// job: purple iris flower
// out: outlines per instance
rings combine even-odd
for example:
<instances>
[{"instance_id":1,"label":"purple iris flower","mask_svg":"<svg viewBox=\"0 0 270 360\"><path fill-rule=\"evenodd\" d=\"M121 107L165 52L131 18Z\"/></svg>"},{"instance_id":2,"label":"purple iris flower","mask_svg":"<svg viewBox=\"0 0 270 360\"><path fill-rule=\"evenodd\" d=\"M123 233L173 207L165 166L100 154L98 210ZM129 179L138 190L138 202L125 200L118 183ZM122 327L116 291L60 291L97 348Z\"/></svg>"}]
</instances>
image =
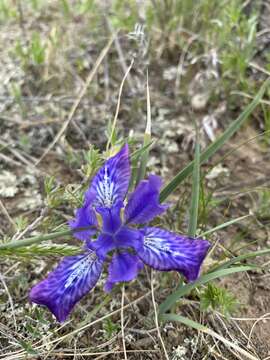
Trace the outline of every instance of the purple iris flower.
<instances>
[{"instance_id":1,"label":"purple iris flower","mask_svg":"<svg viewBox=\"0 0 270 360\"><path fill-rule=\"evenodd\" d=\"M117 154L106 161L102 168L98 171L85 195L83 207L76 210L75 219L68 223L73 232L75 237L83 242L83 254L65 257L56 268L47 278L33 287L30 294L31 301L38 304L47 306L60 323L65 320L77 302L95 286L100 277L105 260L112 254L111 260L108 267L108 277L104 287L104 291L110 291L116 283L134 280L144 264L161 271L177 270L185 276L188 281L193 281L198 277L199 271L210 245L208 241L200 239L193 239L156 227L143 226L136 229L136 225L143 225L149 222L158 215L162 214L169 207L159 203L159 194L162 183L160 177L151 174L147 180L142 180L125 201L130 179L130 170L128 145L125 145ZM85 230L77 231L81 228L88 228Z\"/></svg>"}]
</instances>

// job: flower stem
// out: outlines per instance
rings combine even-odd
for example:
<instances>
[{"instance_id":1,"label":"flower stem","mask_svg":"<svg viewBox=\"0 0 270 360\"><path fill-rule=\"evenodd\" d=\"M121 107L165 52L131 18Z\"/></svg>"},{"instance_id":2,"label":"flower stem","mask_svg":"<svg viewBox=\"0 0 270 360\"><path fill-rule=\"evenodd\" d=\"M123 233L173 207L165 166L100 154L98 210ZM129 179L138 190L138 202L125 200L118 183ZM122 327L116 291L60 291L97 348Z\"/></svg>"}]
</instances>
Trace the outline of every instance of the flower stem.
<instances>
[{"instance_id":1,"label":"flower stem","mask_svg":"<svg viewBox=\"0 0 270 360\"><path fill-rule=\"evenodd\" d=\"M13 249L21 247L27 246L49 240L64 236L72 235L72 231L70 230L64 230L52 233L43 235L38 235L33 237L22 239L23 240L11 241L6 243L0 244L0 251L3 249Z\"/></svg>"},{"instance_id":2,"label":"flower stem","mask_svg":"<svg viewBox=\"0 0 270 360\"><path fill-rule=\"evenodd\" d=\"M1 250L13 249L21 247L27 246L45 241L67 236L73 236L73 231L71 230L64 230L60 231L43 235L38 235L33 237L22 239L23 240L12 241L0 244L0 256L1 254ZM89 227L80 228L76 229L76 232L83 231L88 229L92 229L96 226L87 226Z\"/></svg>"}]
</instances>

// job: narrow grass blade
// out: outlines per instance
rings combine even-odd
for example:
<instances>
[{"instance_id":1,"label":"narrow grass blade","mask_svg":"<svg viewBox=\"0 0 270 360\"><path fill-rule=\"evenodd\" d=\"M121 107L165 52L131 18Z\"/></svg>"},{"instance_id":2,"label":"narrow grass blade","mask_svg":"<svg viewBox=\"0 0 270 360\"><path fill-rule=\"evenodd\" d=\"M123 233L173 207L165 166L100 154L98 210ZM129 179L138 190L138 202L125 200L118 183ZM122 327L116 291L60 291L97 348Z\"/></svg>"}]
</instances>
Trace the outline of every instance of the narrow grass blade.
<instances>
[{"instance_id":1,"label":"narrow grass blade","mask_svg":"<svg viewBox=\"0 0 270 360\"><path fill-rule=\"evenodd\" d=\"M147 94L147 119L145 132L144 137L144 141L143 145L144 147L151 143L151 109L150 94L148 82L148 70L147 72L146 90ZM136 182L137 184L145 177L146 169L147 164L149 155L149 148L147 148L147 150L143 153L141 157L140 166L138 170L137 178Z\"/></svg>"},{"instance_id":2,"label":"narrow grass blade","mask_svg":"<svg viewBox=\"0 0 270 360\"><path fill-rule=\"evenodd\" d=\"M202 276L194 282L185 285L167 297L165 301L161 304L159 308L159 312L162 314L169 310L180 298L187 294L192 290L199 286L207 283L215 279L230 275L235 273L247 271L252 270L253 270L257 267L251 266L238 266L236 267L229 268L227 269L223 269L213 272L208 273Z\"/></svg>"},{"instance_id":3,"label":"narrow grass blade","mask_svg":"<svg viewBox=\"0 0 270 360\"><path fill-rule=\"evenodd\" d=\"M209 146L206 150L201 153L200 162L203 163L209 159L213 155L233 136L236 132L247 120L250 115L259 103L266 89L269 84L270 79L267 79L262 86L253 100L239 116L236 120L231 123L231 124L218 139ZM160 194L160 202L165 201L168 196L177 188L180 183L184 180L191 174L193 169L194 161L192 161L171 180L163 189Z\"/></svg>"},{"instance_id":4,"label":"narrow grass blade","mask_svg":"<svg viewBox=\"0 0 270 360\"><path fill-rule=\"evenodd\" d=\"M160 320L164 322L166 321L169 322L174 322L174 321L183 323L183 324L195 329L199 331L207 331L208 329L207 327L201 324L183 316L175 314L164 314L160 315Z\"/></svg>"},{"instance_id":5,"label":"narrow grass blade","mask_svg":"<svg viewBox=\"0 0 270 360\"><path fill-rule=\"evenodd\" d=\"M147 145L142 146L140 149L136 150L130 155L131 161L138 161L138 159L142 156L145 151L149 151L152 146L153 146L154 142L155 141L150 141L152 142L147 143Z\"/></svg>"},{"instance_id":6,"label":"narrow grass blade","mask_svg":"<svg viewBox=\"0 0 270 360\"><path fill-rule=\"evenodd\" d=\"M149 152L151 148L154 143L154 141L152 141L147 144L148 145L143 146L139 149L133 152L130 157L131 159L132 170L131 177L129 185L129 191L132 191L134 186L136 183L137 176L138 172L138 169L139 159L143 156L144 152Z\"/></svg>"},{"instance_id":7,"label":"narrow grass blade","mask_svg":"<svg viewBox=\"0 0 270 360\"><path fill-rule=\"evenodd\" d=\"M196 235L197 226L198 212L199 202L200 180L200 147L198 139L198 135L197 137L196 135L197 139L195 146L195 150L194 165L193 169L192 186L191 204L190 209L189 225L188 230L188 234L189 236L194 238Z\"/></svg>"},{"instance_id":8,"label":"narrow grass blade","mask_svg":"<svg viewBox=\"0 0 270 360\"><path fill-rule=\"evenodd\" d=\"M234 264L239 262L242 261L259 256L262 256L270 254L270 249L268 248L269 249L260 250L237 256L215 267L210 271L212 272L217 271L228 268L229 267Z\"/></svg>"},{"instance_id":9,"label":"narrow grass blade","mask_svg":"<svg viewBox=\"0 0 270 360\"><path fill-rule=\"evenodd\" d=\"M203 237L212 233L220 230L231 225L239 222L246 218L252 216L248 214L249 215L245 215L221 224L211 229L206 231L199 235L202 237Z\"/></svg>"},{"instance_id":10,"label":"narrow grass blade","mask_svg":"<svg viewBox=\"0 0 270 360\"><path fill-rule=\"evenodd\" d=\"M234 349L235 350L240 354L251 360L258 360L260 359L245 350L235 343L229 340L228 340L221 335L201 324L185 317L175 314L164 314L160 317L162 321L173 322L179 322L185 325L195 329L211 336L217 339L223 343L224 345Z\"/></svg>"}]
</instances>

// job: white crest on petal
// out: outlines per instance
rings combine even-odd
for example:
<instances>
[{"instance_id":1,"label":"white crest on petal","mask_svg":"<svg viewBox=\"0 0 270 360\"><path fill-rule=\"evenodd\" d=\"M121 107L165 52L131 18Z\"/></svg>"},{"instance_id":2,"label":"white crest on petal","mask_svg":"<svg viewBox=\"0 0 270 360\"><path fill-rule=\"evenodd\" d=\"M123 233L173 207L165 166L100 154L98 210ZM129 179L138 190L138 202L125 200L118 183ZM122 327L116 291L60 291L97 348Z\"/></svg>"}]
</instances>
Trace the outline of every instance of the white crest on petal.
<instances>
[{"instance_id":1,"label":"white crest on petal","mask_svg":"<svg viewBox=\"0 0 270 360\"><path fill-rule=\"evenodd\" d=\"M73 270L68 277L64 286L66 288L70 287L76 280L77 279L81 277L87 270L87 268L92 266L95 262L97 258L96 254L92 251L87 255L87 256L81 259L79 263L74 263L72 269Z\"/></svg>"},{"instance_id":2,"label":"white crest on petal","mask_svg":"<svg viewBox=\"0 0 270 360\"><path fill-rule=\"evenodd\" d=\"M115 185L108 173L108 169L105 165L104 171L104 175L103 179L98 182L97 191L98 199L101 204L106 207L111 207L114 202L115 198L114 191L115 193Z\"/></svg>"},{"instance_id":3,"label":"white crest on petal","mask_svg":"<svg viewBox=\"0 0 270 360\"><path fill-rule=\"evenodd\" d=\"M156 238L148 237L144 237L144 245L147 247L154 248L158 250L167 252L172 253L173 253L169 247L164 244L164 240L160 238L154 237Z\"/></svg>"}]
</instances>

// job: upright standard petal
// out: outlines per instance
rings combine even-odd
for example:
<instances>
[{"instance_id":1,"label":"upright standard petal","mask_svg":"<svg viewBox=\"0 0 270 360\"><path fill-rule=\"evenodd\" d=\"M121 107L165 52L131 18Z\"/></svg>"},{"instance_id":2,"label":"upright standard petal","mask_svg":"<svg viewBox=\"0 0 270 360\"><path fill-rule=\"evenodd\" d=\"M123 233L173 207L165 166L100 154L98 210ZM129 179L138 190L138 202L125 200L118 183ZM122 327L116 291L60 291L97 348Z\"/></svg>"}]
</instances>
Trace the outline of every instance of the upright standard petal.
<instances>
[{"instance_id":1,"label":"upright standard petal","mask_svg":"<svg viewBox=\"0 0 270 360\"><path fill-rule=\"evenodd\" d=\"M123 202L121 201L117 201L111 208L99 207L96 208L96 211L101 215L102 221L102 230L104 233L108 233L113 234L118 231L122 223L120 213L123 206Z\"/></svg>"},{"instance_id":2,"label":"upright standard petal","mask_svg":"<svg viewBox=\"0 0 270 360\"><path fill-rule=\"evenodd\" d=\"M109 208L113 206L118 200L123 201L125 197L128 190L130 175L129 152L127 143L117 154L106 161L102 168L98 171L93 180L88 192L88 196L92 197L93 196L95 197L94 204L95 207L105 207Z\"/></svg>"},{"instance_id":3,"label":"upright standard petal","mask_svg":"<svg viewBox=\"0 0 270 360\"><path fill-rule=\"evenodd\" d=\"M109 275L106 283L103 289L108 292L113 288L114 284L121 282L125 282L133 280L137 276L138 272L142 269L143 265L141 261L138 256L127 252L123 252L114 255L111 262L109 266Z\"/></svg>"},{"instance_id":4,"label":"upright standard petal","mask_svg":"<svg viewBox=\"0 0 270 360\"><path fill-rule=\"evenodd\" d=\"M193 239L175 234L171 232L158 228L152 227L147 227L141 230L144 244L142 249L138 253L138 255L144 263L155 269L162 271L176 270L183 274L187 279L189 281L194 281L198 277L200 268L203 261L210 246L208 241L200 239Z\"/></svg>"},{"instance_id":5,"label":"upright standard petal","mask_svg":"<svg viewBox=\"0 0 270 360\"><path fill-rule=\"evenodd\" d=\"M125 211L125 223L141 224L146 223L152 220L153 218L162 213L168 208L168 205L161 205L159 202L159 193L162 182L160 177L155 175L150 175L148 180L142 180L134 191L130 196Z\"/></svg>"},{"instance_id":6,"label":"upright standard petal","mask_svg":"<svg viewBox=\"0 0 270 360\"><path fill-rule=\"evenodd\" d=\"M49 310L53 313L59 322L63 322L67 317L76 303L94 287L100 276L102 269L103 262L98 258L94 252L90 250L83 254L74 256L65 257L55 270L49 274L47 278L36 285L31 289L30 296L31 301L37 304L47 306Z\"/></svg>"},{"instance_id":7,"label":"upright standard petal","mask_svg":"<svg viewBox=\"0 0 270 360\"><path fill-rule=\"evenodd\" d=\"M71 220L68 221L69 227L75 232L73 233L76 238L80 240L87 241L92 235L96 233L98 222L97 224L97 219L94 210L92 209L92 205L87 203L81 208L77 209L75 215L75 219ZM85 230L75 231L75 230L81 228L89 228Z\"/></svg>"}]
</instances>

